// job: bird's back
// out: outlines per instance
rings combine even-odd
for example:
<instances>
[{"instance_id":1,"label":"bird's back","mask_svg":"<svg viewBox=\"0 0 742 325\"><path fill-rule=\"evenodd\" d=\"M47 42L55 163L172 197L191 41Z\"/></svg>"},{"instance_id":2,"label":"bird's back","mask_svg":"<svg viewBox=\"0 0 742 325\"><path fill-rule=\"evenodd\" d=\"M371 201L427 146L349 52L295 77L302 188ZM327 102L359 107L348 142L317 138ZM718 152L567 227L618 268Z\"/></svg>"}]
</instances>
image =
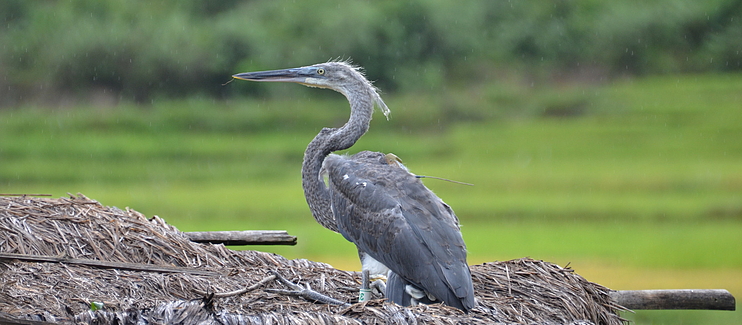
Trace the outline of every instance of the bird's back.
<instances>
[{"instance_id":1,"label":"bird's back","mask_svg":"<svg viewBox=\"0 0 742 325\"><path fill-rule=\"evenodd\" d=\"M423 185L421 181L402 167L390 162L387 156L381 153L364 151L351 157L331 155L324 161L324 170L328 173L333 211L340 231L346 239L353 242L362 250L388 267L403 280L434 295L437 299L449 305L465 310L471 309L474 305L474 298L470 272L466 260L466 248L458 226L458 220L449 206ZM389 287L388 290L405 290L401 288ZM387 295L393 298L401 295L392 293ZM408 301L394 301L407 306Z\"/></svg>"}]
</instances>

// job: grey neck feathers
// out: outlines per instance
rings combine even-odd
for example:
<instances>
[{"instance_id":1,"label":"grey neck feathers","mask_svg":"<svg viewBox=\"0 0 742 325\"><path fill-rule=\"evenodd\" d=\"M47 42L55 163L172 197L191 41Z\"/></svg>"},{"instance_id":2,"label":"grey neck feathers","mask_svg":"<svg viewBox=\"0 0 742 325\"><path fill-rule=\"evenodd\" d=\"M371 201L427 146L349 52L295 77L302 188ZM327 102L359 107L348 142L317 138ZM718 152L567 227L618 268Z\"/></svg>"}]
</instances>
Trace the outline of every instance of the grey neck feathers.
<instances>
[{"instance_id":1,"label":"grey neck feathers","mask_svg":"<svg viewBox=\"0 0 742 325\"><path fill-rule=\"evenodd\" d=\"M305 151L302 169L302 184L307 202L314 218L324 227L333 231L338 232L337 226L331 210L330 193L320 174L324 160L331 152L350 148L368 129L373 111L373 96L367 91L374 91L373 88L353 91L341 91L350 102L351 112L350 118L346 124L339 128L323 128L320 132L310 143Z\"/></svg>"}]
</instances>

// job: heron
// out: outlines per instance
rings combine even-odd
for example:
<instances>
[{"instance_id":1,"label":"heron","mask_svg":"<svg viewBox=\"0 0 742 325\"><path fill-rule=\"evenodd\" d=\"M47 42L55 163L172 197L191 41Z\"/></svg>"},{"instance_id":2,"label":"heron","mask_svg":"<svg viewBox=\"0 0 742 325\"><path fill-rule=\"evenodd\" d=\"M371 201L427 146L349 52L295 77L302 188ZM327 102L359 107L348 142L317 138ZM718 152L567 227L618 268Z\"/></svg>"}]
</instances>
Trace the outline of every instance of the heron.
<instances>
[{"instance_id":1,"label":"heron","mask_svg":"<svg viewBox=\"0 0 742 325\"><path fill-rule=\"evenodd\" d=\"M363 270L375 275L387 275L385 294L388 300L403 306L438 302L467 311L476 306L470 270L466 260L466 246L460 231L459 221L452 209L422 183L420 179L406 168L396 156L370 151L363 151L351 156L334 154L333 152L348 149L368 131L375 105L388 118L390 111L380 96L379 91L365 76L361 68L344 61L332 61L296 68L233 74L234 79L269 82L292 82L312 87L332 89L344 95L350 104L350 119L340 128L323 128L306 147L302 168L302 184L306 200L313 216L323 227L341 234L357 246Z\"/></svg>"}]
</instances>

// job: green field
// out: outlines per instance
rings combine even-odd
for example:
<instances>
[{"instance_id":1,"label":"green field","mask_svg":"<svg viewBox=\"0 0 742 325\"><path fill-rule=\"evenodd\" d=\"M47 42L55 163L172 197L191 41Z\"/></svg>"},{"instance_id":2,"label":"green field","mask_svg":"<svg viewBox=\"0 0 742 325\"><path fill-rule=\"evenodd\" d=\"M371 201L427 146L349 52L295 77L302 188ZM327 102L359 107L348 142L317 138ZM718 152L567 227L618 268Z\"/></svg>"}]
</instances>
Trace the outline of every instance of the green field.
<instances>
[{"instance_id":1,"label":"green field","mask_svg":"<svg viewBox=\"0 0 742 325\"><path fill-rule=\"evenodd\" d=\"M388 122L378 113L369 132L350 151L371 150L397 153L413 172L473 183L472 187L430 179L425 183L455 209L461 221L472 264L528 256L570 266L587 279L617 289L690 288L724 288L742 298L742 74L652 77L589 87L546 88L492 84L469 89L449 89L431 98L416 94L385 96L393 115ZM338 126L347 115L347 105L341 95L264 100L251 99L222 101L199 99L175 102L154 102L149 106L49 108L27 107L0 111L0 193L45 193L57 196L80 192L107 205L132 208L149 215L158 215L182 230L285 229L300 238L296 247L257 247L287 256L323 261L343 269L359 269L354 246L314 223L304 201L300 183L300 167L304 147L322 126ZM642 324L699 324L742 323L740 312L686 311L647 311L627 316Z\"/></svg>"}]
</instances>

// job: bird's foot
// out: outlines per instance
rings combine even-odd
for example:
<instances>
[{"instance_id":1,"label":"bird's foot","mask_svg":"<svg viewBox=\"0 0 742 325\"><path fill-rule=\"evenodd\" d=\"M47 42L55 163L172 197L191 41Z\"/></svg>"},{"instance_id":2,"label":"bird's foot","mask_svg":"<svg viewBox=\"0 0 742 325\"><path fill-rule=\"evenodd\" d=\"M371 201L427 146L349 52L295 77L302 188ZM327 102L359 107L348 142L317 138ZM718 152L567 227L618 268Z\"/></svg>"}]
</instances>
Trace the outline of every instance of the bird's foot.
<instances>
[{"instance_id":1,"label":"bird's foot","mask_svg":"<svg viewBox=\"0 0 742 325\"><path fill-rule=\"evenodd\" d=\"M350 306L350 304L333 298L312 290L308 284L306 287L293 283L274 271L271 271L279 281L291 289L292 290L280 289L264 289L265 291L284 295L301 297L310 301L321 303L343 306L344 307Z\"/></svg>"},{"instance_id":2,"label":"bird's foot","mask_svg":"<svg viewBox=\"0 0 742 325\"><path fill-rule=\"evenodd\" d=\"M385 297L386 291L386 282L379 279L377 279L371 283L370 287L375 294L377 294L382 297Z\"/></svg>"},{"instance_id":3,"label":"bird's foot","mask_svg":"<svg viewBox=\"0 0 742 325\"><path fill-rule=\"evenodd\" d=\"M437 300L435 296L430 293L423 290L412 285L406 285L405 288L406 293L411 297L411 305L415 306L421 303L429 304L434 302Z\"/></svg>"}]
</instances>

